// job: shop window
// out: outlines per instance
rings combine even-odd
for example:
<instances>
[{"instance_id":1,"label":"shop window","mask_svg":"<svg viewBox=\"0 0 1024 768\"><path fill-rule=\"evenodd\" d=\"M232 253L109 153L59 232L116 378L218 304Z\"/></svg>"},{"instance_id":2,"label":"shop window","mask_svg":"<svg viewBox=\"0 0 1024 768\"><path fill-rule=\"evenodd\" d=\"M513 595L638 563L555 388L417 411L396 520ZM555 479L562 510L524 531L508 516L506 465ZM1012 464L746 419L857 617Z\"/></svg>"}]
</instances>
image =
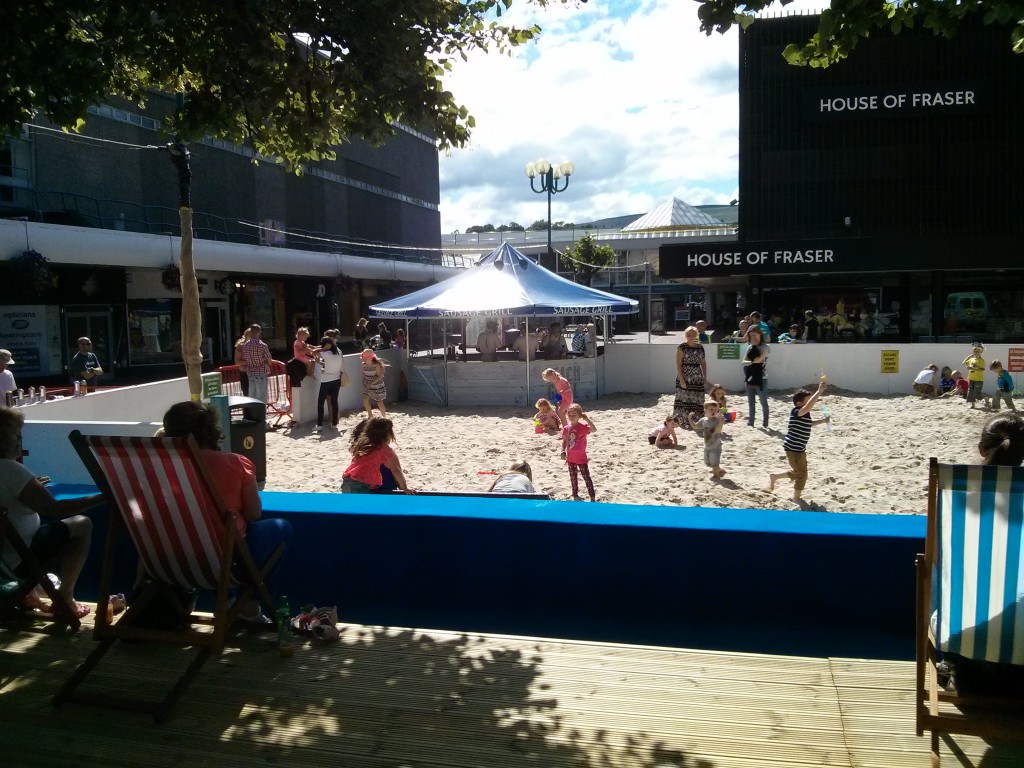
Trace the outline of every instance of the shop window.
<instances>
[{"instance_id":1,"label":"shop window","mask_svg":"<svg viewBox=\"0 0 1024 768\"><path fill-rule=\"evenodd\" d=\"M129 343L129 363L133 365L166 364L181 362L180 316L181 299L146 299L127 302Z\"/></svg>"}]
</instances>

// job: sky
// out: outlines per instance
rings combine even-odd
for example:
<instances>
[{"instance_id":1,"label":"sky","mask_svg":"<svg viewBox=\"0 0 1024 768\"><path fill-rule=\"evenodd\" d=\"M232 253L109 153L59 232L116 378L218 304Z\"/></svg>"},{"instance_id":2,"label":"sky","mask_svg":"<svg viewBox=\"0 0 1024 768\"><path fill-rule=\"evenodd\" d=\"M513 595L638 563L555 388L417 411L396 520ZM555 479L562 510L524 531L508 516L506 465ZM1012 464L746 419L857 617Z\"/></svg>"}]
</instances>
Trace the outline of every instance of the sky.
<instances>
[{"instance_id":1,"label":"sky","mask_svg":"<svg viewBox=\"0 0 1024 768\"><path fill-rule=\"evenodd\" d=\"M738 29L708 37L699 31L696 3L679 0L592 0L582 5L556 3L541 9L518 0L500 20L515 25L538 23L543 29L538 41L519 47L510 57L498 53L475 54L446 77L445 85L477 120L469 145L440 155L441 232L465 232L468 226L516 222L525 226L547 217L547 197L533 192L524 171L526 163L542 158L556 164L569 160L577 166L567 189L552 198L552 220L580 223L629 214L644 214L674 196L692 205L729 203L738 193Z\"/></svg>"}]
</instances>

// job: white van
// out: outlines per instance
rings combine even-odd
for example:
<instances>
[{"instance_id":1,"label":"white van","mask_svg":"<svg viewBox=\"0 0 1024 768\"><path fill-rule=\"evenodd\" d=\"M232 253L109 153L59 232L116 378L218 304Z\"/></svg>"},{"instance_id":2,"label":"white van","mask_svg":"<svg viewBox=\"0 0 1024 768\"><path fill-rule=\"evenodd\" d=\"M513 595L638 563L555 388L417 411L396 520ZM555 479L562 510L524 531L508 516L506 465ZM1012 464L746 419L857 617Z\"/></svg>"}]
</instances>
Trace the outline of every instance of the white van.
<instances>
[{"instance_id":1,"label":"white van","mask_svg":"<svg viewBox=\"0 0 1024 768\"><path fill-rule=\"evenodd\" d=\"M978 322L986 320L988 315L988 304L985 294L980 292L963 292L948 294L946 303L945 317L954 317L961 322Z\"/></svg>"}]
</instances>

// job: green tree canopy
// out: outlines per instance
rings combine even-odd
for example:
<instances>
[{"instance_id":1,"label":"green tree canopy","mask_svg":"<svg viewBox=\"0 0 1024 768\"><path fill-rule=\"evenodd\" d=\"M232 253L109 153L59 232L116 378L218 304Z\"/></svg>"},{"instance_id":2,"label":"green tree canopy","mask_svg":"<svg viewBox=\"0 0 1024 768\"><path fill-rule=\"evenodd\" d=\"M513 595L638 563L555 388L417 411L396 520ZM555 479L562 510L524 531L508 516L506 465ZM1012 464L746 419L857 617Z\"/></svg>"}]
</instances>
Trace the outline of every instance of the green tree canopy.
<instances>
[{"instance_id":1,"label":"green tree canopy","mask_svg":"<svg viewBox=\"0 0 1024 768\"><path fill-rule=\"evenodd\" d=\"M535 221L526 228L527 231L547 231L548 223L547 219L541 219ZM572 222L567 222L559 220L561 221L552 222L551 226L552 230L568 230L573 229L577 226Z\"/></svg>"},{"instance_id":2,"label":"green tree canopy","mask_svg":"<svg viewBox=\"0 0 1024 768\"><path fill-rule=\"evenodd\" d=\"M442 149L466 143L475 119L443 86L441 76L475 49L505 52L536 38L540 27L519 28L501 23L499 17L513 0L393 0L385 4L364 0L140 0L126 3L109 0L7 0L4 5L3 43L0 47L0 135L15 135L23 124L41 116L65 128L79 128L89 107L116 95L143 105L153 90L184 95L180 109L164 121L167 134L188 142L209 136L240 144L246 141L263 156L279 158L296 167L304 161L333 157L331 148L353 136L378 144L392 135L395 121L435 134ZM539 6L574 0L522 0Z\"/></svg>"},{"instance_id":3,"label":"green tree canopy","mask_svg":"<svg viewBox=\"0 0 1024 768\"><path fill-rule=\"evenodd\" d=\"M859 0L832 0L830 8L822 12L817 31L807 43L792 43L782 53L790 64L826 67L852 54L860 39L879 29L890 29L897 34L904 28L920 25L936 34L951 38L968 18L979 18L986 24L997 24L1007 26L1008 42L1016 53L1024 53L1024 3L1019 0L976 0L966 3L949 0L906 0L902 2L863 2ZM722 34L735 24L744 29L755 20L755 14L773 5L787 5L793 0L697 0L699 4L698 14L701 30L709 35L716 30Z\"/></svg>"},{"instance_id":4,"label":"green tree canopy","mask_svg":"<svg viewBox=\"0 0 1024 768\"><path fill-rule=\"evenodd\" d=\"M592 277L602 268L616 264L616 253L610 246L599 244L591 233L586 233L572 244L565 252L562 257L562 264L570 266L578 281L583 284L589 284Z\"/></svg>"}]
</instances>

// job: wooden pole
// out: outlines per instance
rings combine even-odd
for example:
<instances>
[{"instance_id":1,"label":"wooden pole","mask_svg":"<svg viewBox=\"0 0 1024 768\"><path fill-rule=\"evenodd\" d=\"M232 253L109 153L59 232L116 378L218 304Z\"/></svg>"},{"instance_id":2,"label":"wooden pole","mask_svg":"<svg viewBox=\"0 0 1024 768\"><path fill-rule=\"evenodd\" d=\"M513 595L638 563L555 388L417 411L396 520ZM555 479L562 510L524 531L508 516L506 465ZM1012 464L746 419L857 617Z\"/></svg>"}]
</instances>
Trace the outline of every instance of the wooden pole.
<instances>
[{"instance_id":1,"label":"wooden pole","mask_svg":"<svg viewBox=\"0 0 1024 768\"><path fill-rule=\"evenodd\" d=\"M191 401L200 401L202 394L202 377L201 372L202 358L202 320L198 285L193 256L192 211L190 201L191 172L190 167L190 153L182 142L165 146L178 173L179 191L179 211L181 234L179 271L182 296L181 339L182 357L185 365Z\"/></svg>"}]
</instances>

